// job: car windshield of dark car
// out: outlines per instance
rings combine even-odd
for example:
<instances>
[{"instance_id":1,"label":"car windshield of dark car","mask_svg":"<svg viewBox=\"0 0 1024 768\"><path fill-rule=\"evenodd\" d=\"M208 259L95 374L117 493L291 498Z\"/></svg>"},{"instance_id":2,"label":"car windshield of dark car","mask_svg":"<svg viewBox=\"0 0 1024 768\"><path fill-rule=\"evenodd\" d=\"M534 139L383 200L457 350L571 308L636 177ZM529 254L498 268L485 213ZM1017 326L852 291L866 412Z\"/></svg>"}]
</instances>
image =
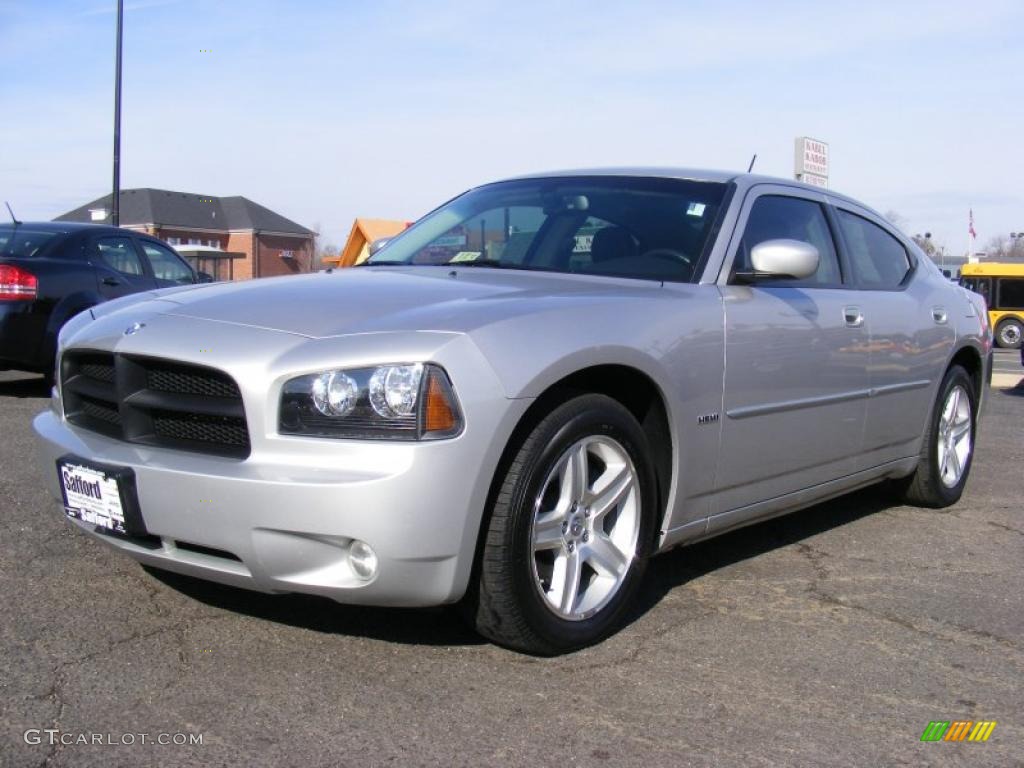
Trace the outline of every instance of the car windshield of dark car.
<instances>
[{"instance_id":1,"label":"car windshield of dark car","mask_svg":"<svg viewBox=\"0 0 1024 768\"><path fill-rule=\"evenodd\" d=\"M60 233L34 230L20 226L0 226L0 255L9 257L28 258L37 256L44 244Z\"/></svg>"},{"instance_id":2,"label":"car windshield of dark car","mask_svg":"<svg viewBox=\"0 0 1024 768\"><path fill-rule=\"evenodd\" d=\"M431 213L368 259L365 265L441 265L534 270L689 282L706 247L724 196L725 184L662 178L598 177L556 177L497 183L474 189Z\"/></svg>"}]
</instances>

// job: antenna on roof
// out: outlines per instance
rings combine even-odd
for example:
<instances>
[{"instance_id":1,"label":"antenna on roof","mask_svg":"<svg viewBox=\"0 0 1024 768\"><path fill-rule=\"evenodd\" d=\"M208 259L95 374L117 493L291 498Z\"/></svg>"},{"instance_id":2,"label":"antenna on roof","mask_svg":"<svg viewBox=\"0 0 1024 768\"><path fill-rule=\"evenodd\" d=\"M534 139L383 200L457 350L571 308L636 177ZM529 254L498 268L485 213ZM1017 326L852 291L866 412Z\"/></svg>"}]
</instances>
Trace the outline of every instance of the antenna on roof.
<instances>
[{"instance_id":1,"label":"antenna on roof","mask_svg":"<svg viewBox=\"0 0 1024 768\"><path fill-rule=\"evenodd\" d=\"M16 226L22 223L18 220L17 220L9 204L9 202L5 201L5 205L13 222Z\"/></svg>"},{"instance_id":2,"label":"antenna on roof","mask_svg":"<svg viewBox=\"0 0 1024 768\"><path fill-rule=\"evenodd\" d=\"M753 168L757 158L757 154L755 153L751 159L750 163L747 170L747 174L751 172Z\"/></svg>"}]
</instances>

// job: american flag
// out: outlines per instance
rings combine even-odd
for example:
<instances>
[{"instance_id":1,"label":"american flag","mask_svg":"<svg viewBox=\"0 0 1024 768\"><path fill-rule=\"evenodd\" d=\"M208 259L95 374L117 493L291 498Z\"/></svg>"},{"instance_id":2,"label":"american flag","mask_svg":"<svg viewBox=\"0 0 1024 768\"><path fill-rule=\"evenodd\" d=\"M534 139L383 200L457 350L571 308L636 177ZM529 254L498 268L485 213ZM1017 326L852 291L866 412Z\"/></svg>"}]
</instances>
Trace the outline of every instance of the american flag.
<instances>
[{"instance_id":1,"label":"american flag","mask_svg":"<svg viewBox=\"0 0 1024 768\"><path fill-rule=\"evenodd\" d=\"M969 226L968 230L969 234L972 238L976 238L976 232L974 226L973 213L973 209L969 209Z\"/></svg>"}]
</instances>

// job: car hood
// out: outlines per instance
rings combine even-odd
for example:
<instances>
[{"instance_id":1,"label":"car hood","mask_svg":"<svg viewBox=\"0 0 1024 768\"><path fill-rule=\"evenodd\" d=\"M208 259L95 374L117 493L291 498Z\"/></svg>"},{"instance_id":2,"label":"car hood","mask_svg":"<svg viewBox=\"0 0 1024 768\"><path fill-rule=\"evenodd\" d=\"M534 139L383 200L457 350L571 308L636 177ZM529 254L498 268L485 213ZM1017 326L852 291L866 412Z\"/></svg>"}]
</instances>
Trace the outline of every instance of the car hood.
<instances>
[{"instance_id":1,"label":"car hood","mask_svg":"<svg viewBox=\"0 0 1024 768\"><path fill-rule=\"evenodd\" d=\"M597 303L662 295L659 282L479 268L421 267L363 267L326 273L216 284L139 294L137 302L118 301L121 316L135 320L154 314L178 316L273 330L315 338L351 334L406 330L463 332L522 313L565 308L568 304Z\"/></svg>"}]
</instances>

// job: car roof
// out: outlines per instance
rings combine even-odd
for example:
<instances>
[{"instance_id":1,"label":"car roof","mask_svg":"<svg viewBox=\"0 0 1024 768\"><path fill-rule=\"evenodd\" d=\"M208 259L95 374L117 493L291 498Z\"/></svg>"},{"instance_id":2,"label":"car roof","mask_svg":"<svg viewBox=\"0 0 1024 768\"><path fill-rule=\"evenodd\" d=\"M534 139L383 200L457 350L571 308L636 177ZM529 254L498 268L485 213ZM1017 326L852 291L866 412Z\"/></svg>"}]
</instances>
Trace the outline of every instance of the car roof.
<instances>
[{"instance_id":1,"label":"car roof","mask_svg":"<svg viewBox=\"0 0 1024 768\"><path fill-rule=\"evenodd\" d=\"M880 218L884 218L874 209L860 201L830 189L803 183L794 179L742 172L682 167L669 167L624 166L620 167L569 169L526 174L508 178L503 181L567 177L585 177L606 176L652 178L663 178L705 182L726 183L733 182L745 188L760 184L771 184L788 186L820 193L846 202L873 213Z\"/></svg>"},{"instance_id":2,"label":"car roof","mask_svg":"<svg viewBox=\"0 0 1024 768\"><path fill-rule=\"evenodd\" d=\"M682 179L726 183L743 174L734 172L687 168L664 167L624 166L622 167L570 169L541 172L520 175L507 180L519 180L537 178L577 177L596 176L610 176Z\"/></svg>"}]
</instances>

